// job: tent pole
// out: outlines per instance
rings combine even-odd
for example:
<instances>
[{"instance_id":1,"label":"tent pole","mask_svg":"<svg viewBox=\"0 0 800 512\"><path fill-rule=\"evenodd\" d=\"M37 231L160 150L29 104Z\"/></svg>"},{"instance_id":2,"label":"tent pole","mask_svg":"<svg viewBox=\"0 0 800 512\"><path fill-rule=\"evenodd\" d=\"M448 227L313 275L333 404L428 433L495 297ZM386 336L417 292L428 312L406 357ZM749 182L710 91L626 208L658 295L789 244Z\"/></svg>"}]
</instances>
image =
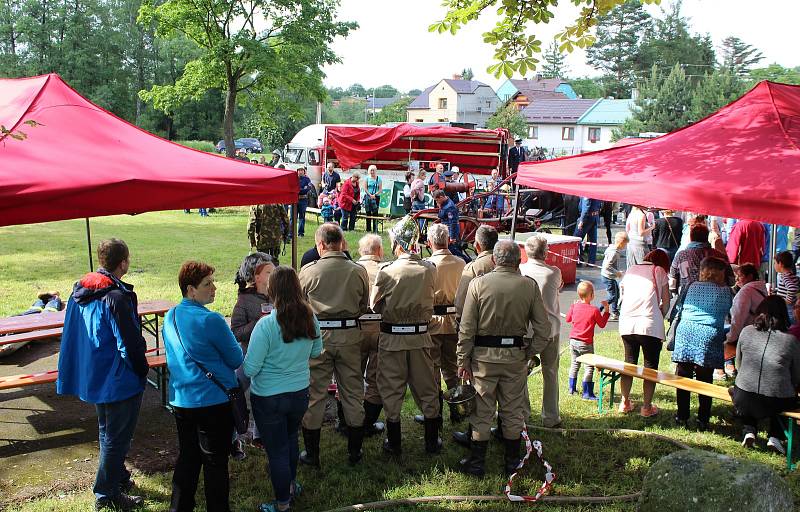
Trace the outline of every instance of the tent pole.
<instances>
[{"instance_id":1,"label":"tent pole","mask_svg":"<svg viewBox=\"0 0 800 512\"><path fill-rule=\"evenodd\" d=\"M518 215L517 209L520 190L519 183L518 185L515 181L514 186L514 197L512 207L512 214L511 235L511 239L515 242L517 214Z\"/></svg>"},{"instance_id":2,"label":"tent pole","mask_svg":"<svg viewBox=\"0 0 800 512\"><path fill-rule=\"evenodd\" d=\"M93 272L93 262L92 247L90 227L90 222L88 216L85 220L86 232L88 252L89 272Z\"/></svg>"},{"instance_id":3,"label":"tent pole","mask_svg":"<svg viewBox=\"0 0 800 512\"><path fill-rule=\"evenodd\" d=\"M297 253L297 241L298 233L297 229L298 215L298 204L296 203L292 205L292 216L291 220L292 228L292 242L291 246L292 256L292 267L298 270Z\"/></svg>"},{"instance_id":4,"label":"tent pole","mask_svg":"<svg viewBox=\"0 0 800 512\"><path fill-rule=\"evenodd\" d=\"M776 255L777 249L777 225L772 222L771 227L770 241L769 254L769 268L768 266L770 289L772 290L776 289L776 273L774 265L774 260Z\"/></svg>"}]
</instances>

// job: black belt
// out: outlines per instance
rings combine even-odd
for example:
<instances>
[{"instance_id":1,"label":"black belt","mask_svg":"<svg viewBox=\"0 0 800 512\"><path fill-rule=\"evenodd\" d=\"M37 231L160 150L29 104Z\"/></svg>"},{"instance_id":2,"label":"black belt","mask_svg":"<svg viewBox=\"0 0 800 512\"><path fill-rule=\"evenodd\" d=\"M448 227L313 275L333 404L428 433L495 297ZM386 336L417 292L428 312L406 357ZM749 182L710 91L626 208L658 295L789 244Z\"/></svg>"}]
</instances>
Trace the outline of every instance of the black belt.
<instances>
[{"instance_id":1,"label":"black belt","mask_svg":"<svg viewBox=\"0 0 800 512\"><path fill-rule=\"evenodd\" d=\"M476 335L474 340L475 342L475 346L481 347L498 348L510 348L514 347L519 348L523 347L523 336L486 336Z\"/></svg>"},{"instance_id":2,"label":"black belt","mask_svg":"<svg viewBox=\"0 0 800 512\"><path fill-rule=\"evenodd\" d=\"M445 315L451 315L456 313L456 309L455 305L449 304L443 305L434 305L433 309L433 313L440 316Z\"/></svg>"},{"instance_id":3,"label":"black belt","mask_svg":"<svg viewBox=\"0 0 800 512\"><path fill-rule=\"evenodd\" d=\"M428 323L395 324L381 322L380 327L382 332L387 334L402 335L409 335L426 334L428 331Z\"/></svg>"},{"instance_id":4,"label":"black belt","mask_svg":"<svg viewBox=\"0 0 800 512\"><path fill-rule=\"evenodd\" d=\"M329 318L325 319L318 319L319 326L321 330L326 330L349 329L358 327L358 318Z\"/></svg>"}]
</instances>

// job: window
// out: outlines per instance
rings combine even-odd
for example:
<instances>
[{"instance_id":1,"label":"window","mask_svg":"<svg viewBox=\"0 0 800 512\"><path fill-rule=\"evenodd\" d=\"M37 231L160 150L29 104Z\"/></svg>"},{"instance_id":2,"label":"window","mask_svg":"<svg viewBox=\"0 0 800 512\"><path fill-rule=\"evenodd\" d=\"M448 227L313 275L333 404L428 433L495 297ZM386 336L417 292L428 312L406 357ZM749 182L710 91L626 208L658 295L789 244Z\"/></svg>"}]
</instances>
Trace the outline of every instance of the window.
<instances>
[{"instance_id":1,"label":"window","mask_svg":"<svg viewBox=\"0 0 800 512\"><path fill-rule=\"evenodd\" d=\"M562 127L562 140L574 140L574 127Z\"/></svg>"},{"instance_id":2,"label":"window","mask_svg":"<svg viewBox=\"0 0 800 512\"><path fill-rule=\"evenodd\" d=\"M438 102L439 109L446 109L448 105L448 103L447 98L440 98L439 97Z\"/></svg>"},{"instance_id":3,"label":"window","mask_svg":"<svg viewBox=\"0 0 800 512\"><path fill-rule=\"evenodd\" d=\"M536 126L529 126L528 129L528 138L533 139L538 139L538 127Z\"/></svg>"},{"instance_id":4,"label":"window","mask_svg":"<svg viewBox=\"0 0 800 512\"><path fill-rule=\"evenodd\" d=\"M309 150L309 165L320 165L319 151L315 150Z\"/></svg>"},{"instance_id":5,"label":"window","mask_svg":"<svg viewBox=\"0 0 800 512\"><path fill-rule=\"evenodd\" d=\"M290 148L286 150L284 158L287 163L297 164L301 163L305 163L304 156L305 158L305 150L298 148Z\"/></svg>"},{"instance_id":6,"label":"window","mask_svg":"<svg viewBox=\"0 0 800 512\"><path fill-rule=\"evenodd\" d=\"M592 143L596 143L600 140L601 132L601 128L597 127L593 127L588 129L588 141Z\"/></svg>"}]
</instances>

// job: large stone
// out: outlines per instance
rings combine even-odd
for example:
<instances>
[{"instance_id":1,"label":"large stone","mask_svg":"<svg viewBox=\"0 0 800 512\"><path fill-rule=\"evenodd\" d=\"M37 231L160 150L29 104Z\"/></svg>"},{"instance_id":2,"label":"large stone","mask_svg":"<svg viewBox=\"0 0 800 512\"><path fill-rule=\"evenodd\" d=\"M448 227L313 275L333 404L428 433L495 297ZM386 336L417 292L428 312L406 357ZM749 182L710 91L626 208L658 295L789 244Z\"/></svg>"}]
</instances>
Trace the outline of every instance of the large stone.
<instances>
[{"instance_id":1,"label":"large stone","mask_svg":"<svg viewBox=\"0 0 800 512\"><path fill-rule=\"evenodd\" d=\"M657 461L647 473L637 511L642 512L676 512L691 511L714 512L781 512L793 510L793 496L787 483L772 469L762 464L736 459L724 455L693 449L675 452Z\"/></svg>"}]
</instances>

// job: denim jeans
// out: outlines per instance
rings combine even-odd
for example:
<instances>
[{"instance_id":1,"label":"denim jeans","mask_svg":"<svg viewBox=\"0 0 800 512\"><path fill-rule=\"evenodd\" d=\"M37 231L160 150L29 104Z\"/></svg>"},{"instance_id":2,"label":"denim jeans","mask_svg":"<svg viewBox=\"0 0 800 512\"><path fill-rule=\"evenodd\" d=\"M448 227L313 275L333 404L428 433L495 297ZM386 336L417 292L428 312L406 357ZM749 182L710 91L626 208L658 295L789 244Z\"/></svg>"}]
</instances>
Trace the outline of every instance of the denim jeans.
<instances>
[{"instance_id":1,"label":"denim jeans","mask_svg":"<svg viewBox=\"0 0 800 512\"><path fill-rule=\"evenodd\" d=\"M341 227L343 231L353 231L355 228L357 213L354 207L350 211L342 209L342 214Z\"/></svg>"},{"instance_id":2,"label":"denim jeans","mask_svg":"<svg viewBox=\"0 0 800 512\"><path fill-rule=\"evenodd\" d=\"M610 312L613 314L618 314L618 303L620 292L618 280L609 278L602 276L602 283L606 286L607 298L609 304ZM609 250L613 250L611 247Z\"/></svg>"},{"instance_id":3,"label":"denim jeans","mask_svg":"<svg viewBox=\"0 0 800 512\"><path fill-rule=\"evenodd\" d=\"M227 401L221 404L195 408L186 408L174 407L174 413L178 434L179 452L172 480L172 494L169 511L174 512L194 511L195 506L195 497L200 471L203 470L206 507L207 512L230 512L229 501L229 482L228 461L234 429L233 418L230 405Z\"/></svg>"},{"instance_id":4,"label":"denim jeans","mask_svg":"<svg viewBox=\"0 0 800 512\"><path fill-rule=\"evenodd\" d=\"M592 244L588 245L588 258L587 262L591 264L595 264L597 251L597 226L598 216L589 216L581 226L576 228L573 236L581 238L580 253L580 259L583 259L583 255L585 247L583 240L585 235Z\"/></svg>"},{"instance_id":5,"label":"denim jeans","mask_svg":"<svg viewBox=\"0 0 800 512\"><path fill-rule=\"evenodd\" d=\"M309 396L308 387L301 390L263 397L251 393L251 402L255 421L262 436L268 459L271 480L277 501L281 504L288 504L291 498L291 484L295 481L299 454L298 433L303 416L308 408Z\"/></svg>"},{"instance_id":6,"label":"denim jeans","mask_svg":"<svg viewBox=\"0 0 800 512\"><path fill-rule=\"evenodd\" d=\"M297 204L298 214L298 232L299 236L304 236L305 220L306 211L308 206L308 199L300 199Z\"/></svg>"},{"instance_id":7,"label":"denim jeans","mask_svg":"<svg viewBox=\"0 0 800 512\"><path fill-rule=\"evenodd\" d=\"M125 459L129 450L138 418L142 400L143 393L139 393L129 398L121 401L95 405L98 418L100 454L98 468L93 491L97 499L105 498L112 499L120 496L120 484L130 479L130 474L125 467Z\"/></svg>"}]
</instances>

